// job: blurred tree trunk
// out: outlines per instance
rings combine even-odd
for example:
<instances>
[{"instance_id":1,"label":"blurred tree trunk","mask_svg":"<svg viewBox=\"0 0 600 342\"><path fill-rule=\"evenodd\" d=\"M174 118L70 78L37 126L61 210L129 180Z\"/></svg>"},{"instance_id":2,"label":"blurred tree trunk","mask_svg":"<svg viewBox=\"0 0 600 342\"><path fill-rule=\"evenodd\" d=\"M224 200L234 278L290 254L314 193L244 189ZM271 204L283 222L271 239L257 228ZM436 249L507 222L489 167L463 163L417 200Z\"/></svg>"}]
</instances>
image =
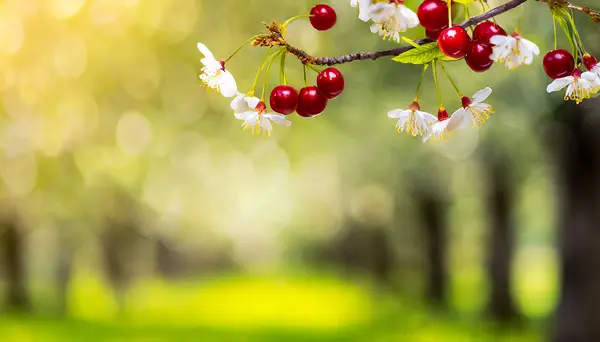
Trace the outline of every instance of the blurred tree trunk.
<instances>
[{"instance_id":1,"label":"blurred tree trunk","mask_svg":"<svg viewBox=\"0 0 600 342\"><path fill-rule=\"evenodd\" d=\"M74 250L71 233L72 235L73 233L70 229L69 222L60 222L64 225L58 229L58 240L59 244L58 257L56 272L56 277L58 297L58 308L59 314L66 315L68 312L68 295L69 285L72 273L73 266Z\"/></svg>"},{"instance_id":2,"label":"blurred tree trunk","mask_svg":"<svg viewBox=\"0 0 600 342\"><path fill-rule=\"evenodd\" d=\"M177 272L177 265L176 258L175 254L164 239L158 236L155 241L155 263L156 271L161 277L165 278L169 278L174 276Z\"/></svg>"},{"instance_id":3,"label":"blurred tree trunk","mask_svg":"<svg viewBox=\"0 0 600 342\"><path fill-rule=\"evenodd\" d=\"M439 197L427 191L423 191L417 197L417 204L422 223L426 252L427 271L426 282L426 294L427 298L432 304L442 307L446 306L446 298L448 287L448 273L446 261L447 253L447 227L445 202Z\"/></svg>"},{"instance_id":4,"label":"blurred tree trunk","mask_svg":"<svg viewBox=\"0 0 600 342\"><path fill-rule=\"evenodd\" d=\"M491 287L488 309L492 317L498 321L507 322L518 318L518 312L515 306L511 288L511 265L514 249L513 207L515 187L510 168L510 161L504 151L493 142L489 142L483 157L484 167L484 173L487 177L487 200L490 223L490 233L488 243L488 275Z\"/></svg>"},{"instance_id":5,"label":"blurred tree trunk","mask_svg":"<svg viewBox=\"0 0 600 342\"><path fill-rule=\"evenodd\" d=\"M559 239L561 255L561 276L562 286L560 303L556 313L553 342L600 342L600 162L600 100L589 100L578 106L572 103L566 103L557 109L556 115L568 131L561 135L556 149L558 160L560 198Z\"/></svg>"},{"instance_id":6,"label":"blurred tree trunk","mask_svg":"<svg viewBox=\"0 0 600 342\"><path fill-rule=\"evenodd\" d=\"M382 283L386 283L390 281L393 272L394 258L385 229L377 226L367 226L366 224L357 222L353 218L348 218L348 223L341 238L335 242L334 253L340 264L344 266L349 272L356 271L363 273L368 274L375 280Z\"/></svg>"},{"instance_id":7,"label":"blurred tree trunk","mask_svg":"<svg viewBox=\"0 0 600 342\"><path fill-rule=\"evenodd\" d=\"M0 235L1 239L0 244L0 249L2 250L4 259L7 279L7 292L6 302L10 310L25 311L30 310L30 301L27 287L26 274L25 254L26 244L25 237L14 215L0 218Z\"/></svg>"},{"instance_id":8,"label":"blurred tree trunk","mask_svg":"<svg viewBox=\"0 0 600 342\"><path fill-rule=\"evenodd\" d=\"M126 292L128 289L133 276L132 263L135 255L136 245L139 241L136 232L136 228L134 223L128 222L128 218L122 219L115 219L111 218L107 220L107 225L101 237L101 243L105 272L110 283L113 288L116 300L120 310L124 310Z\"/></svg>"}]
</instances>

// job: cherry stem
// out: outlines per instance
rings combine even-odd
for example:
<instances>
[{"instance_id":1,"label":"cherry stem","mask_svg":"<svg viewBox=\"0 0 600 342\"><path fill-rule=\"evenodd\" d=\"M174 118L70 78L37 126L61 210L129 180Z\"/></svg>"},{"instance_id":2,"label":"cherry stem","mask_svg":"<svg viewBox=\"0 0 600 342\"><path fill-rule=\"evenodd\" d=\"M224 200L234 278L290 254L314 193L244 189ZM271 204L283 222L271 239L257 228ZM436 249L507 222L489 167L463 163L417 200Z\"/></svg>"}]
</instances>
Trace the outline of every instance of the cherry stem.
<instances>
[{"instance_id":1,"label":"cherry stem","mask_svg":"<svg viewBox=\"0 0 600 342\"><path fill-rule=\"evenodd\" d=\"M267 61L262 91L261 97L261 101L264 101L267 86L270 70L273 63L277 57L281 54L285 52L286 50L287 49L283 48L272 54L269 60Z\"/></svg>"},{"instance_id":2,"label":"cherry stem","mask_svg":"<svg viewBox=\"0 0 600 342\"><path fill-rule=\"evenodd\" d=\"M303 64L303 70L304 86L306 87L308 85L307 78L307 68L306 64Z\"/></svg>"},{"instance_id":3,"label":"cherry stem","mask_svg":"<svg viewBox=\"0 0 600 342\"><path fill-rule=\"evenodd\" d=\"M570 9L570 12L569 21L574 33L578 43L578 49L582 50L580 51L582 56L586 53L580 34L576 26L574 19L574 14L572 9Z\"/></svg>"},{"instance_id":4,"label":"cherry stem","mask_svg":"<svg viewBox=\"0 0 600 342\"><path fill-rule=\"evenodd\" d=\"M231 54L224 60L224 63L228 62L231 58L232 58L246 46L260 36L261 35L256 35L248 39L239 47Z\"/></svg>"},{"instance_id":5,"label":"cherry stem","mask_svg":"<svg viewBox=\"0 0 600 342\"><path fill-rule=\"evenodd\" d=\"M438 80L437 73L437 65L435 59L432 63L433 76L437 94L439 107L443 107L442 102L442 96Z\"/></svg>"},{"instance_id":6,"label":"cherry stem","mask_svg":"<svg viewBox=\"0 0 600 342\"><path fill-rule=\"evenodd\" d=\"M253 95L259 80L261 74L264 69L265 63L267 60L267 59L269 56L270 49L267 49L263 57L259 68L257 72L251 89L249 93L250 93L251 97Z\"/></svg>"},{"instance_id":7,"label":"cherry stem","mask_svg":"<svg viewBox=\"0 0 600 342\"><path fill-rule=\"evenodd\" d=\"M465 14L465 21L469 20L470 18L470 14L468 4L464 4ZM472 26L469 26L470 29L472 34L473 34L474 30Z\"/></svg>"},{"instance_id":8,"label":"cherry stem","mask_svg":"<svg viewBox=\"0 0 600 342\"><path fill-rule=\"evenodd\" d=\"M415 98L415 101L418 101L419 96L422 83L425 73L429 66L429 64L425 64L422 71L420 75L420 78L417 86Z\"/></svg>"},{"instance_id":9,"label":"cherry stem","mask_svg":"<svg viewBox=\"0 0 600 342\"><path fill-rule=\"evenodd\" d=\"M330 65L343 64L356 61L365 60L376 60L383 57L394 57L415 48L413 45L404 46L388 50L383 50L371 52L359 52L347 54L336 57L316 57L312 56L300 49L290 45L286 42L283 42L283 45L287 46L288 50L304 63L316 65ZM459 25L464 28L490 19L507 12L527 2L529 0L509 0L504 4L492 9L485 13L475 16ZM426 37L425 39L414 41L417 46L434 42Z\"/></svg>"},{"instance_id":10,"label":"cherry stem","mask_svg":"<svg viewBox=\"0 0 600 342\"><path fill-rule=\"evenodd\" d=\"M449 27L452 27L452 8L451 3L452 5L452 0L447 0L448 14Z\"/></svg>"},{"instance_id":11,"label":"cherry stem","mask_svg":"<svg viewBox=\"0 0 600 342\"><path fill-rule=\"evenodd\" d=\"M492 9L488 2L482 0L482 2L484 5L484 13L487 7L488 10L491 10ZM494 17L490 18L493 20L496 25L497 23L496 18Z\"/></svg>"},{"instance_id":12,"label":"cherry stem","mask_svg":"<svg viewBox=\"0 0 600 342\"><path fill-rule=\"evenodd\" d=\"M444 73L461 99L463 96L458 87L453 79L449 74L446 69L444 65L445 64L441 62L439 63Z\"/></svg>"},{"instance_id":13,"label":"cherry stem","mask_svg":"<svg viewBox=\"0 0 600 342\"><path fill-rule=\"evenodd\" d=\"M291 18L284 22L281 26L281 30L283 35L285 35L286 27L292 22L298 19L305 18L309 18L313 16L310 14L304 14L302 15L298 15Z\"/></svg>"},{"instance_id":14,"label":"cherry stem","mask_svg":"<svg viewBox=\"0 0 600 342\"><path fill-rule=\"evenodd\" d=\"M553 14L552 16L553 20L554 38L554 50L558 49L557 48L557 25L555 15Z\"/></svg>"},{"instance_id":15,"label":"cherry stem","mask_svg":"<svg viewBox=\"0 0 600 342\"><path fill-rule=\"evenodd\" d=\"M285 67L286 61L287 50L281 54L280 69L280 82L284 85L288 84L287 83L285 71Z\"/></svg>"},{"instance_id":16,"label":"cherry stem","mask_svg":"<svg viewBox=\"0 0 600 342\"><path fill-rule=\"evenodd\" d=\"M322 72L321 71L317 69L317 68L310 64L304 64L307 66L312 70L318 73Z\"/></svg>"}]
</instances>

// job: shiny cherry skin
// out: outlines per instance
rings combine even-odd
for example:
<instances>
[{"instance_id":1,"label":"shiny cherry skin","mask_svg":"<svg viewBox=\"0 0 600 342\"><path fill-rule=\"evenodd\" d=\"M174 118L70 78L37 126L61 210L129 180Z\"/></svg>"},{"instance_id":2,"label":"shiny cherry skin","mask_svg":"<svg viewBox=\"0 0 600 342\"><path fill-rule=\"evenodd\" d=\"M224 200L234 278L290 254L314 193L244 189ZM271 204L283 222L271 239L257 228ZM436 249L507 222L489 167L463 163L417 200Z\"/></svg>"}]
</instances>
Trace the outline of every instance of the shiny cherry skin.
<instances>
[{"instance_id":1,"label":"shiny cherry skin","mask_svg":"<svg viewBox=\"0 0 600 342\"><path fill-rule=\"evenodd\" d=\"M473 40L478 40L484 42L489 43L490 38L496 35L501 35L505 36L507 35L505 31L502 27L495 23L491 21L483 21L476 26L473 32Z\"/></svg>"},{"instance_id":2,"label":"shiny cherry skin","mask_svg":"<svg viewBox=\"0 0 600 342\"><path fill-rule=\"evenodd\" d=\"M446 1L438 0L426 0L417 8L417 15L419 19L421 26L429 30L434 31L439 30L448 25L449 20L448 15L448 6Z\"/></svg>"},{"instance_id":3,"label":"shiny cherry skin","mask_svg":"<svg viewBox=\"0 0 600 342\"><path fill-rule=\"evenodd\" d=\"M471 44L471 39L467 32L463 27L459 26L452 26L442 31L438 39L438 44L440 49L446 56L459 59L465 56L469 51Z\"/></svg>"},{"instance_id":4,"label":"shiny cherry skin","mask_svg":"<svg viewBox=\"0 0 600 342\"><path fill-rule=\"evenodd\" d=\"M344 78L342 74L338 69L330 67L326 69L319 73L317 77L317 86L320 92L328 99L333 99L339 96L343 92L345 85Z\"/></svg>"},{"instance_id":5,"label":"shiny cherry skin","mask_svg":"<svg viewBox=\"0 0 600 342\"><path fill-rule=\"evenodd\" d=\"M293 113L296 109L298 103L298 99L299 95L297 90L293 87L288 85L279 85L274 87L270 95L270 106L275 112L286 115Z\"/></svg>"},{"instance_id":6,"label":"shiny cherry skin","mask_svg":"<svg viewBox=\"0 0 600 342\"><path fill-rule=\"evenodd\" d=\"M446 25L442 28L437 30L433 30L425 29L426 36L430 39L436 41L439 37L442 31L448 27L448 25Z\"/></svg>"},{"instance_id":7,"label":"shiny cherry skin","mask_svg":"<svg viewBox=\"0 0 600 342\"><path fill-rule=\"evenodd\" d=\"M561 78L566 76L570 76L574 69L574 59L571 53L565 49L549 50L544 57L543 62L543 66L544 70L549 77L553 79Z\"/></svg>"},{"instance_id":8,"label":"shiny cherry skin","mask_svg":"<svg viewBox=\"0 0 600 342\"><path fill-rule=\"evenodd\" d=\"M468 53L465 57L465 60L467 64L473 71L478 72L484 72L490 69L494 62L494 61L490 59L490 54L492 56L493 50L490 44L485 41L477 40L472 43Z\"/></svg>"},{"instance_id":9,"label":"shiny cherry skin","mask_svg":"<svg viewBox=\"0 0 600 342\"><path fill-rule=\"evenodd\" d=\"M301 89L299 94L298 105L296 111L300 116L308 118L316 116L322 113L325 109L327 105L328 101L326 97L320 92L317 86L308 86Z\"/></svg>"},{"instance_id":10,"label":"shiny cherry skin","mask_svg":"<svg viewBox=\"0 0 600 342\"><path fill-rule=\"evenodd\" d=\"M336 23L337 19L337 15L335 10L331 6L324 4L318 4L313 7L310 12L311 16L310 21L313 27L317 30L322 31L326 31L332 28Z\"/></svg>"}]
</instances>

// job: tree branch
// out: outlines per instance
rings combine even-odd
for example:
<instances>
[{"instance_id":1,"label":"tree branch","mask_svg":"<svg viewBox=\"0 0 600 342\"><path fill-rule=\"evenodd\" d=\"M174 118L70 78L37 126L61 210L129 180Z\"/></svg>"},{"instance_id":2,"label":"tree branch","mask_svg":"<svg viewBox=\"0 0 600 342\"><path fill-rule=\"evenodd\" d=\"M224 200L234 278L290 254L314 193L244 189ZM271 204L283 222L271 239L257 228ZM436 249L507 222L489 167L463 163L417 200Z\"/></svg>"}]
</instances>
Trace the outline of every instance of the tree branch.
<instances>
[{"instance_id":1,"label":"tree branch","mask_svg":"<svg viewBox=\"0 0 600 342\"><path fill-rule=\"evenodd\" d=\"M405 46L393 49L371 52L364 52L352 53L336 57L313 57L306 52L289 44L280 35L279 39L280 45L286 46L289 52L294 55L304 63L316 65L329 65L342 64L362 60L375 60L383 57L396 56L414 48L413 46ZM474 25L497 16L515 8L529 0L511 0L506 3L478 16L475 16L460 24L463 27ZM433 41L427 38L416 41L419 46Z\"/></svg>"},{"instance_id":2,"label":"tree branch","mask_svg":"<svg viewBox=\"0 0 600 342\"><path fill-rule=\"evenodd\" d=\"M581 6L569 3L567 7L581 12L591 17L595 22L600 23L600 11L598 11L592 10L586 7Z\"/></svg>"}]
</instances>

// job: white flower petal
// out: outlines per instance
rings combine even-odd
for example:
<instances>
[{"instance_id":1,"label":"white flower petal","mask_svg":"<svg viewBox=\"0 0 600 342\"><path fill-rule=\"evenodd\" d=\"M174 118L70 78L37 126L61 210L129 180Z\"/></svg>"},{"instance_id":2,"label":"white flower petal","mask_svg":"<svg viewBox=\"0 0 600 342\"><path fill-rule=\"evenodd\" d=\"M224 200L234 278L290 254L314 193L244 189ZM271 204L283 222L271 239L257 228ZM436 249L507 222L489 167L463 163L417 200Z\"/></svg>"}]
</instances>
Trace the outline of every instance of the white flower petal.
<instances>
[{"instance_id":1,"label":"white flower petal","mask_svg":"<svg viewBox=\"0 0 600 342\"><path fill-rule=\"evenodd\" d=\"M574 83L574 77L570 76L565 76L567 77L560 78L555 80L550 84L547 87L547 92L549 93L561 90L568 86L569 85Z\"/></svg>"},{"instance_id":2,"label":"white flower petal","mask_svg":"<svg viewBox=\"0 0 600 342\"><path fill-rule=\"evenodd\" d=\"M254 108L250 108L247 104L244 98L244 94L240 93L238 93L232 101L230 105L231 109L236 113L241 113L252 110Z\"/></svg>"},{"instance_id":3,"label":"white flower petal","mask_svg":"<svg viewBox=\"0 0 600 342\"><path fill-rule=\"evenodd\" d=\"M595 84L597 81L597 77L594 73L587 71L581 74L581 79L583 79L590 82L591 84Z\"/></svg>"},{"instance_id":4,"label":"white flower petal","mask_svg":"<svg viewBox=\"0 0 600 342\"><path fill-rule=\"evenodd\" d=\"M487 87L481 90L480 90L473 95L472 99L473 103L480 103L484 101L491 95L492 91L493 90L489 87Z\"/></svg>"},{"instance_id":5,"label":"white flower petal","mask_svg":"<svg viewBox=\"0 0 600 342\"><path fill-rule=\"evenodd\" d=\"M401 109L397 109L388 112L388 117L391 118L395 119L399 119L403 118L404 119L408 119L410 115L411 111L410 109L406 109L402 110Z\"/></svg>"},{"instance_id":6,"label":"white flower petal","mask_svg":"<svg viewBox=\"0 0 600 342\"><path fill-rule=\"evenodd\" d=\"M431 138L433 137L433 140L444 140L444 134L448 131L447 127L449 123L448 119L444 120L435 122L431 127L423 136L423 142L425 142Z\"/></svg>"},{"instance_id":7,"label":"white flower petal","mask_svg":"<svg viewBox=\"0 0 600 342\"><path fill-rule=\"evenodd\" d=\"M260 101L261 100L256 97L245 97L245 100L249 108L253 109L254 110L260 102Z\"/></svg>"},{"instance_id":8,"label":"white flower petal","mask_svg":"<svg viewBox=\"0 0 600 342\"><path fill-rule=\"evenodd\" d=\"M507 40L512 37L501 35L495 35L490 38L490 43L494 45L501 45L506 44Z\"/></svg>"},{"instance_id":9,"label":"white flower petal","mask_svg":"<svg viewBox=\"0 0 600 342\"><path fill-rule=\"evenodd\" d=\"M268 113L261 115L276 123L279 125L284 126L289 126L293 123L287 119L283 116L285 115Z\"/></svg>"},{"instance_id":10,"label":"white flower petal","mask_svg":"<svg viewBox=\"0 0 600 342\"><path fill-rule=\"evenodd\" d=\"M538 46L534 43L524 38L520 38L520 44L524 45L527 50L532 52L533 54L538 55L540 54L540 50Z\"/></svg>"},{"instance_id":11,"label":"white flower petal","mask_svg":"<svg viewBox=\"0 0 600 342\"><path fill-rule=\"evenodd\" d=\"M437 117L429 113L421 111L416 111L417 114L423 118L423 119L428 125L437 122Z\"/></svg>"},{"instance_id":12,"label":"white flower petal","mask_svg":"<svg viewBox=\"0 0 600 342\"><path fill-rule=\"evenodd\" d=\"M263 131L268 133L270 135L273 129L272 125L269 119L264 115L260 115L259 119L260 123L260 129Z\"/></svg>"},{"instance_id":13,"label":"white flower petal","mask_svg":"<svg viewBox=\"0 0 600 342\"><path fill-rule=\"evenodd\" d=\"M420 22L418 17L416 13L406 6L404 5L398 5L398 10L399 14L404 20L407 24L408 28L413 28L417 26Z\"/></svg>"},{"instance_id":14,"label":"white flower petal","mask_svg":"<svg viewBox=\"0 0 600 342\"><path fill-rule=\"evenodd\" d=\"M448 119L447 128L450 131L462 129L469 127L472 124L473 120L471 113L465 108L460 108L452 114L450 118Z\"/></svg>"},{"instance_id":15,"label":"white flower petal","mask_svg":"<svg viewBox=\"0 0 600 342\"><path fill-rule=\"evenodd\" d=\"M222 74L220 81L220 91L224 97L232 97L239 93L238 92L238 91L236 82L232 74L228 71L223 71Z\"/></svg>"},{"instance_id":16,"label":"white flower petal","mask_svg":"<svg viewBox=\"0 0 600 342\"><path fill-rule=\"evenodd\" d=\"M214 56L211 51L207 48L207 46L202 43L198 42L197 45L198 50L207 58L210 59L215 60Z\"/></svg>"},{"instance_id":17,"label":"white flower petal","mask_svg":"<svg viewBox=\"0 0 600 342\"><path fill-rule=\"evenodd\" d=\"M380 35L383 35L383 32L381 24L379 24L375 23L370 26L370 31L373 33L380 33Z\"/></svg>"},{"instance_id":18,"label":"white flower petal","mask_svg":"<svg viewBox=\"0 0 600 342\"><path fill-rule=\"evenodd\" d=\"M376 22L383 22L387 20L392 16L393 16L396 9L396 5L389 3L377 3L374 5L369 6L369 10L368 14L371 19Z\"/></svg>"}]
</instances>

